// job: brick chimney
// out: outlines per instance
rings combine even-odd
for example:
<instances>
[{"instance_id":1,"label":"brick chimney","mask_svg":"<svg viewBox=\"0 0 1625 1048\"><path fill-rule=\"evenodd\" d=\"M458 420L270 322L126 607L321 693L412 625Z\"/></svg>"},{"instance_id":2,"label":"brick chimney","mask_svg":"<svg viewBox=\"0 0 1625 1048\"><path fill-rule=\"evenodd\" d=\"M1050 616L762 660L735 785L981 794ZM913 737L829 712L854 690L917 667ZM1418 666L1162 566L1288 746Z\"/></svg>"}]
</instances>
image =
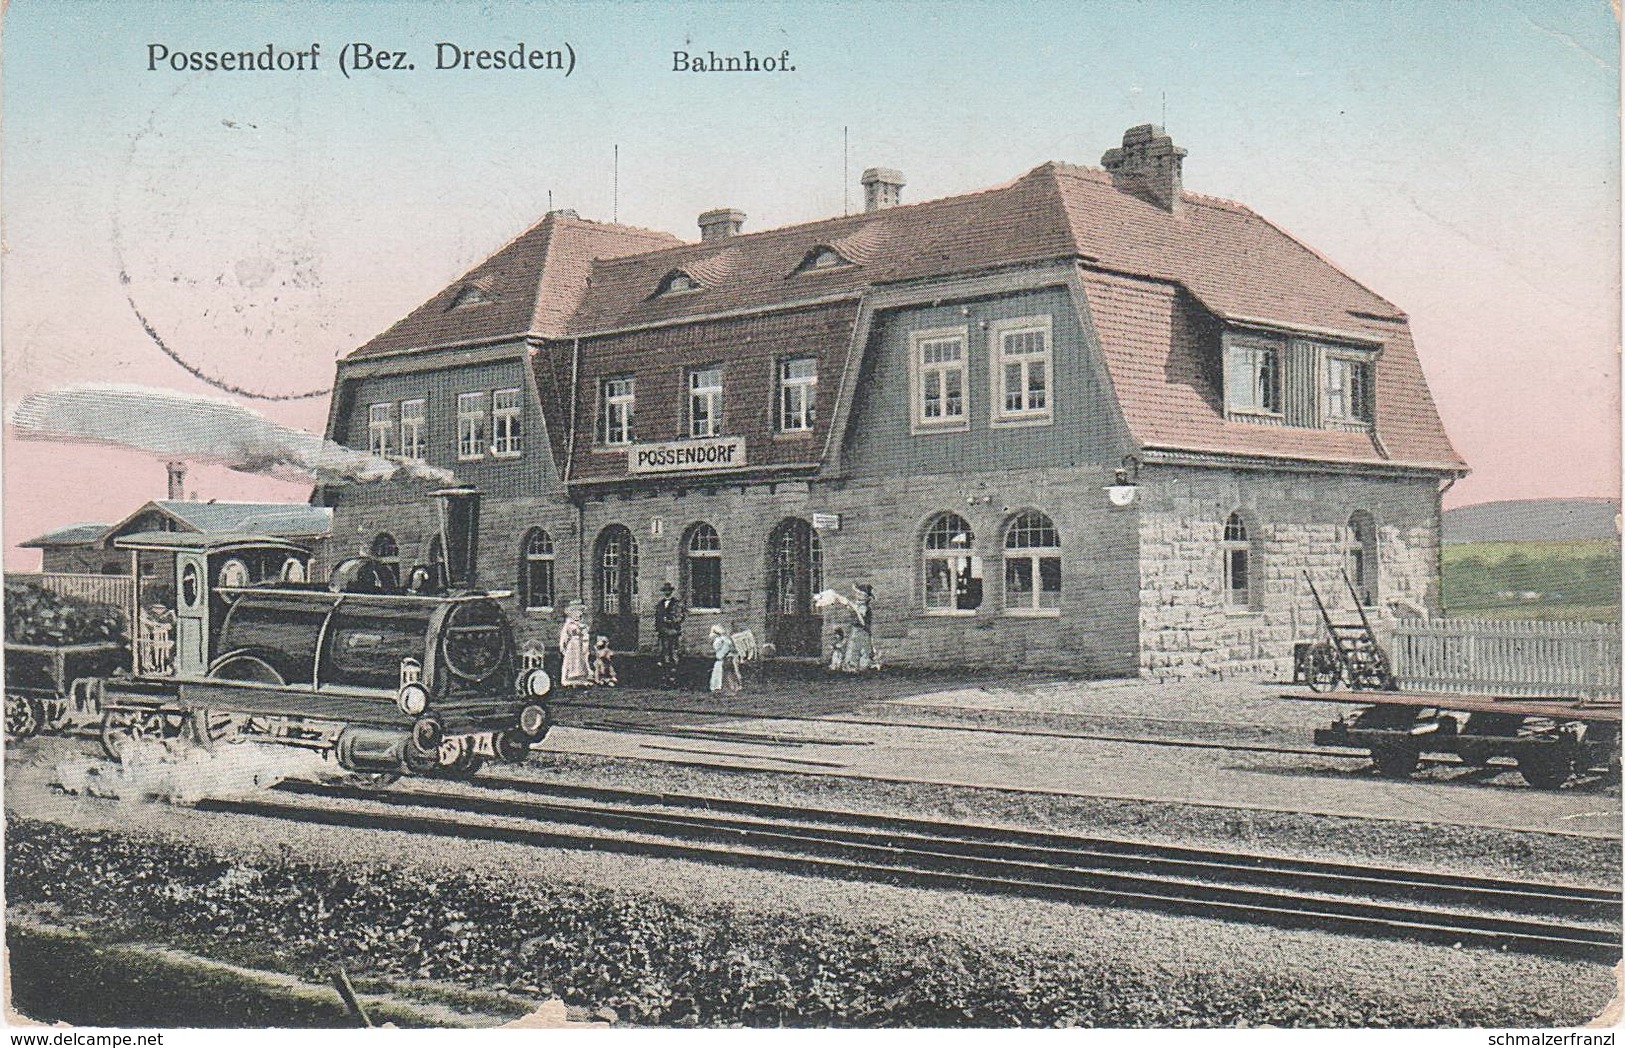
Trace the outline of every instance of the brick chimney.
<instances>
[{"instance_id":1,"label":"brick chimney","mask_svg":"<svg viewBox=\"0 0 1625 1048\"><path fill-rule=\"evenodd\" d=\"M187 467L185 461L171 461L166 464L168 482L167 487L167 499L173 501L184 500L184 486Z\"/></svg>"},{"instance_id":2,"label":"brick chimney","mask_svg":"<svg viewBox=\"0 0 1625 1048\"><path fill-rule=\"evenodd\" d=\"M702 241L708 241L725 238L739 233L746 218L746 213L740 210L731 208L720 208L707 211L699 215L698 220Z\"/></svg>"},{"instance_id":3,"label":"brick chimney","mask_svg":"<svg viewBox=\"0 0 1625 1048\"><path fill-rule=\"evenodd\" d=\"M1173 140L1159 126L1145 124L1128 129L1123 136L1121 147L1107 150L1100 163L1111 174L1118 189L1140 197L1168 211L1177 213L1181 207L1182 162L1188 151L1174 145Z\"/></svg>"},{"instance_id":4,"label":"brick chimney","mask_svg":"<svg viewBox=\"0 0 1625 1048\"><path fill-rule=\"evenodd\" d=\"M876 167L865 170L860 178L865 191L865 212L872 212L900 205L901 190L906 183L902 173L894 169Z\"/></svg>"}]
</instances>

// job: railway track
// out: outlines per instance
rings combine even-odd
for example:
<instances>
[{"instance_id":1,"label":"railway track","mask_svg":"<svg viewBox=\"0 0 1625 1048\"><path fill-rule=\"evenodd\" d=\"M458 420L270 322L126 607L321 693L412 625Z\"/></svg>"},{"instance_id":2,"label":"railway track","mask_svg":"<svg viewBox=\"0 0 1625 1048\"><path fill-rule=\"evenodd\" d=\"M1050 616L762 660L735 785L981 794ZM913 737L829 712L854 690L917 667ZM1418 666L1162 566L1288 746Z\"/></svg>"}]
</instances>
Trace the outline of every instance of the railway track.
<instances>
[{"instance_id":1,"label":"railway track","mask_svg":"<svg viewBox=\"0 0 1625 1048\"><path fill-rule=\"evenodd\" d=\"M1510 949L1613 963L1620 956L1620 893L1616 890L1263 856L919 819L797 809L763 803L544 784L506 778L482 781L480 794L414 787L375 791L287 782L273 798L203 802L202 809L351 827L367 827L452 838L626 853L849 879L879 880L914 886L1004 894L1384 937Z\"/></svg>"}]
</instances>

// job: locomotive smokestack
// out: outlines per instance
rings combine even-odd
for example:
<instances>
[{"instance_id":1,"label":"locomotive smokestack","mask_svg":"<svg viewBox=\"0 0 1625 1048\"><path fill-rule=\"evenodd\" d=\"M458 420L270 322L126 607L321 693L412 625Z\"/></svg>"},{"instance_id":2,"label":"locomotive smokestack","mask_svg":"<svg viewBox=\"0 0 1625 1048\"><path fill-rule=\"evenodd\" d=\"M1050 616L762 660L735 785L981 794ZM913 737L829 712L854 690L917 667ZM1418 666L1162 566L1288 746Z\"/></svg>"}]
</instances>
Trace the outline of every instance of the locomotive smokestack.
<instances>
[{"instance_id":1,"label":"locomotive smokestack","mask_svg":"<svg viewBox=\"0 0 1625 1048\"><path fill-rule=\"evenodd\" d=\"M446 559L446 587L455 590L472 588L476 577L480 492L472 488L436 490L430 494L437 500L440 536Z\"/></svg>"}]
</instances>

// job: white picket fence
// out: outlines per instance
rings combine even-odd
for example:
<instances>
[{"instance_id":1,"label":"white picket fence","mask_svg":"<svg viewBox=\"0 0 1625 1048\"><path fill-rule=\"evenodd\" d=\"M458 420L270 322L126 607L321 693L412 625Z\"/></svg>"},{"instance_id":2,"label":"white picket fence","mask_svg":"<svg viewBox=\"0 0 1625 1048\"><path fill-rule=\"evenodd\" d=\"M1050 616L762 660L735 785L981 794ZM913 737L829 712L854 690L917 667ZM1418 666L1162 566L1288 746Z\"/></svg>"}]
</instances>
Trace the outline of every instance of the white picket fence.
<instances>
[{"instance_id":1,"label":"white picket fence","mask_svg":"<svg viewBox=\"0 0 1625 1048\"><path fill-rule=\"evenodd\" d=\"M1584 698L1620 697L1621 690L1621 637L1619 625L1585 622L1440 619L1430 621L1402 619L1395 624L1391 645L1395 675L1403 689L1534 697L1569 696Z\"/></svg>"},{"instance_id":2,"label":"white picket fence","mask_svg":"<svg viewBox=\"0 0 1625 1048\"><path fill-rule=\"evenodd\" d=\"M61 596L72 597L122 608L127 607L132 595L132 579L128 576L63 573L7 573L5 578L32 583Z\"/></svg>"}]
</instances>

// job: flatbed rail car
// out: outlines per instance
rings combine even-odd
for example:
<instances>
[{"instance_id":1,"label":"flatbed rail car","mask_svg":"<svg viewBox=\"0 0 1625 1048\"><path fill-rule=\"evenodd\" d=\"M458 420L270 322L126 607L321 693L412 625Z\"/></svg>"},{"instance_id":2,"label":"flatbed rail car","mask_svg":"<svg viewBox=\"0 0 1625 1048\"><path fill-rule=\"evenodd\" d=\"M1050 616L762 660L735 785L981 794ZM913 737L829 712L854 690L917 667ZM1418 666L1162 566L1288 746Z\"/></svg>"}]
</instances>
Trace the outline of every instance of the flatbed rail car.
<instances>
[{"instance_id":1,"label":"flatbed rail car","mask_svg":"<svg viewBox=\"0 0 1625 1048\"><path fill-rule=\"evenodd\" d=\"M94 695L84 687L75 687L75 682L105 676L120 668L127 660L128 647L117 640L58 645L26 644L7 641L5 645L5 734L12 738L28 737L43 729L60 727L74 716L91 717L100 715Z\"/></svg>"},{"instance_id":2,"label":"flatbed rail car","mask_svg":"<svg viewBox=\"0 0 1625 1048\"><path fill-rule=\"evenodd\" d=\"M1348 691L1309 695L1283 693L1282 698L1358 705L1363 709L1313 733L1316 745L1365 749L1382 774L1400 779L1414 773L1423 754L1454 755L1470 766L1487 766L1493 758L1512 758L1530 786L1547 789L1560 787L1577 772L1605 772L1617 776L1620 768L1621 705L1618 699L1537 698L1435 693Z\"/></svg>"}]
</instances>

